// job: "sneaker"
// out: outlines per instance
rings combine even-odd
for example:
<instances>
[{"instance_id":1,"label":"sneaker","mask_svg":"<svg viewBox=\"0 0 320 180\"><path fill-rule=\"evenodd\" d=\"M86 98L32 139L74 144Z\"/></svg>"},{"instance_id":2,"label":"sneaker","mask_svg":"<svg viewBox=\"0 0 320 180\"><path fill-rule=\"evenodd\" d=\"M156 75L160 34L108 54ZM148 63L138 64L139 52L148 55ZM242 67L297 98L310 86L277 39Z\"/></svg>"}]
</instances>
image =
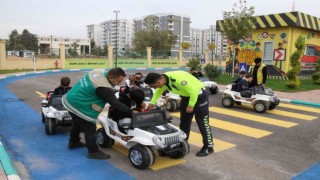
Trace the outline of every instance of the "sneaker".
<instances>
[{"instance_id":1,"label":"sneaker","mask_svg":"<svg viewBox=\"0 0 320 180\"><path fill-rule=\"evenodd\" d=\"M106 154L100 151L99 151L95 153L88 154L87 157L91 159L98 159L102 160L105 159L109 159L110 157L110 155L108 154Z\"/></svg>"},{"instance_id":2,"label":"sneaker","mask_svg":"<svg viewBox=\"0 0 320 180\"><path fill-rule=\"evenodd\" d=\"M196 154L196 156L201 157L207 156L208 155L214 152L213 147L211 147L203 146L201 150Z\"/></svg>"},{"instance_id":3,"label":"sneaker","mask_svg":"<svg viewBox=\"0 0 320 180\"><path fill-rule=\"evenodd\" d=\"M84 147L87 146L85 144L79 141L78 142L74 143L76 142L69 142L68 147L70 149L72 149Z\"/></svg>"}]
</instances>

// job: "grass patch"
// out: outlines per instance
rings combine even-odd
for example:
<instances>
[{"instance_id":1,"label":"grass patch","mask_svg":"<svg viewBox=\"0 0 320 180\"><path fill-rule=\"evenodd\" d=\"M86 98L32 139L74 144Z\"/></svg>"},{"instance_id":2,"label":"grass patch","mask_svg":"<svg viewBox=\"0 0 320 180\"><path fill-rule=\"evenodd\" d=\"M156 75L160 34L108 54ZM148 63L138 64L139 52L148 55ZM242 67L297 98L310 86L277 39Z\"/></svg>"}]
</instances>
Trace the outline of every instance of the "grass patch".
<instances>
[{"instance_id":1,"label":"grass patch","mask_svg":"<svg viewBox=\"0 0 320 180\"><path fill-rule=\"evenodd\" d=\"M0 70L0 74L8 74L13 73L26 72L30 72L35 70L33 69L18 69L20 70L17 69L15 70ZM37 69L37 71L50 70L57 70L53 68L50 69Z\"/></svg>"},{"instance_id":2,"label":"grass patch","mask_svg":"<svg viewBox=\"0 0 320 180\"><path fill-rule=\"evenodd\" d=\"M288 92L296 92L303 91L320 89L320 85L318 85L314 84L312 80L301 80L301 85L295 89L290 89L285 86L286 80L274 79L267 79L266 85L269 89L270 88L275 91ZM230 84L234 81L237 77L232 78L231 75L222 75L215 79L215 81L216 83L225 85Z\"/></svg>"}]
</instances>

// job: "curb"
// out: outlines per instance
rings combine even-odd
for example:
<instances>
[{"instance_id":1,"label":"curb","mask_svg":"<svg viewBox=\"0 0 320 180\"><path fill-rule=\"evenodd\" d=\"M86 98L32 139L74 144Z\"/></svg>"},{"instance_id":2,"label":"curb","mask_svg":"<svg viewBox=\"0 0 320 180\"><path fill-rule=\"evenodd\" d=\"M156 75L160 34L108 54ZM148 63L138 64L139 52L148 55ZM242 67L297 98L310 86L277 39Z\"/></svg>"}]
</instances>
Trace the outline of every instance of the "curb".
<instances>
[{"instance_id":1,"label":"curb","mask_svg":"<svg viewBox=\"0 0 320 180\"><path fill-rule=\"evenodd\" d=\"M20 178L16 170L11 161L10 157L1 141L0 142L0 163L2 167L2 168L7 176L7 179L10 180L20 180Z\"/></svg>"}]
</instances>

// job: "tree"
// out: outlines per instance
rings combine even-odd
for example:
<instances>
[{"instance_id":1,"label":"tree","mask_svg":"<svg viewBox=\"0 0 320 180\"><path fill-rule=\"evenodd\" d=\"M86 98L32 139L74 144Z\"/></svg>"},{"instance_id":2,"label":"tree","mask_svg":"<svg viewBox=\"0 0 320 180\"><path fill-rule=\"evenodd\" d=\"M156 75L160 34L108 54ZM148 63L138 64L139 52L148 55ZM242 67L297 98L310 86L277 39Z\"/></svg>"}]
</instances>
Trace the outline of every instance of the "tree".
<instances>
[{"instance_id":1,"label":"tree","mask_svg":"<svg viewBox=\"0 0 320 180\"><path fill-rule=\"evenodd\" d=\"M216 47L215 43L209 43L208 45L208 49L211 50L212 62L212 66L213 64L213 51Z\"/></svg>"},{"instance_id":2,"label":"tree","mask_svg":"<svg viewBox=\"0 0 320 180\"><path fill-rule=\"evenodd\" d=\"M180 45L183 50L186 50L190 48L191 47L191 43L187 42L182 42Z\"/></svg>"},{"instance_id":3,"label":"tree","mask_svg":"<svg viewBox=\"0 0 320 180\"><path fill-rule=\"evenodd\" d=\"M304 50L305 44L305 38L304 38L301 36L300 35L295 43L295 46L297 50L290 56L290 63L291 69L287 72L286 76L287 76L289 80L286 84L287 87L290 88L295 88L299 86L300 86L300 80L298 77L298 75L301 71L301 62L300 60Z\"/></svg>"},{"instance_id":4,"label":"tree","mask_svg":"<svg viewBox=\"0 0 320 180\"><path fill-rule=\"evenodd\" d=\"M149 30L148 30L138 30L140 31L136 31L132 43L133 41L134 50L138 52L142 52L146 51L146 47L152 47L152 51L154 52L165 51L169 51L176 42L177 36L172 34L172 32L170 31Z\"/></svg>"},{"instance_id":5,"label":"tree","mask_svg":"<svg viewBox=\"0 0 320 180\"><path fill-rule=\"evenodd\" d=\"M221 30L223 35L227 37L232 43L234 47L235 50L235 46L239 43L239 41L243 39L244 40L246 36L250 35L252 31L254 23L256 22L256 19L252 16L254 13L254 7L252 6L248 8L246 4L246 0L239 0L239 6L235 3L231 11L228 12L226 11L223 12L223 19L222 26ZM234 69L235 53L233 53L232 72L232 77L234 77Z\"/></svg>"},{"instance_id":6,"label":"tree","mask_svg":"<svg viewBox=\"0 0 320 180\"><path fill-rule=\"evenodd\" d=\"M9 36L9 41L8 41L6 49L9 50L18 50L17 47L17 46L19 43L19 36L20 36L17 30L15 29L16 30L12 30Z\"/></svg>"},{"instance_id":7,"label":"tree","mask_svg":"<svg viewBox=\"0 0 320 180\"><path fill-rule=\"evenodd\" d=\"M193 57L189 60L188 60L187 64L185 65L191 69L192 68L196 69L197 71L201 71L201 67L200 58L198 57Z\"/></svg>"},{"instance_id":8,"label":"tree","mask_svg":"<svg viewBox=\"0 0 320 180\"><path fill-rule=\"evenodd\" d=\"M79 47L79 46L75 41L68 50L68 53L73 57L74 57L78 56L77 47Z\"/></svg>"},{"instance_id":9,"label":"tree","mask_svg":"<svg viewBox=\"0 0 320 180\"><path fill-rule=\"evenodd\" d=\"M38 39L36 35L31 33L26 29L25 28L19 38L19 41L22 46L26 48L26 50L31 50L35 52L37 52L38 48Z\"/></svg>"},{"instance_id":10,"label":"tree","mask_svg":"<svg viewBox=\"0 0 320 180\"><path fill-rule=\"evenodd\" d=\"M20 36L17 30L13 30L9 36L9 40L7 44L7 49L10 50L31 50L35 52L39 51L38 50L38 39L36 35L31 33L27 30L25 28Z\"/></svg>"}]
</instances>

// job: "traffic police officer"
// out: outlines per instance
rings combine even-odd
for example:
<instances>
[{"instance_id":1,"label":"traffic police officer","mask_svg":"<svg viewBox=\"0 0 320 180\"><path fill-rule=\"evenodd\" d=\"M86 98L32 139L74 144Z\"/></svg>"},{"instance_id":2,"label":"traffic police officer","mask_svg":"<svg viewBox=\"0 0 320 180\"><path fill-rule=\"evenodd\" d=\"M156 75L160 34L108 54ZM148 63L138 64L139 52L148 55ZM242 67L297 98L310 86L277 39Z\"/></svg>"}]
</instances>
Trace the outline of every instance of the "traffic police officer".
<instances>
[{"instance_id":1,"label":"traffic police officer","mask_svg":"<svg viewBox=\"0 0 320 180\"><path fill-rule=\"evenodd\" d=\"M204 145L200 151L196 155L200 157L209 155L214 152L213 147L213 141L212 136L211 129L209 125L209 109L208 94L205 90L204 85L196 78L191 74L187 72L183 71L171 71L163 74L153 73L148 74L145 79L145 83L151 87L156 89L150 104L147 108L152 109L164 91L167 90L173 93L181 95L180 116L180 129L187 134L187 140L189 136L193 115L195 118L202 136Z\"/></svg>"}]
</instances>

